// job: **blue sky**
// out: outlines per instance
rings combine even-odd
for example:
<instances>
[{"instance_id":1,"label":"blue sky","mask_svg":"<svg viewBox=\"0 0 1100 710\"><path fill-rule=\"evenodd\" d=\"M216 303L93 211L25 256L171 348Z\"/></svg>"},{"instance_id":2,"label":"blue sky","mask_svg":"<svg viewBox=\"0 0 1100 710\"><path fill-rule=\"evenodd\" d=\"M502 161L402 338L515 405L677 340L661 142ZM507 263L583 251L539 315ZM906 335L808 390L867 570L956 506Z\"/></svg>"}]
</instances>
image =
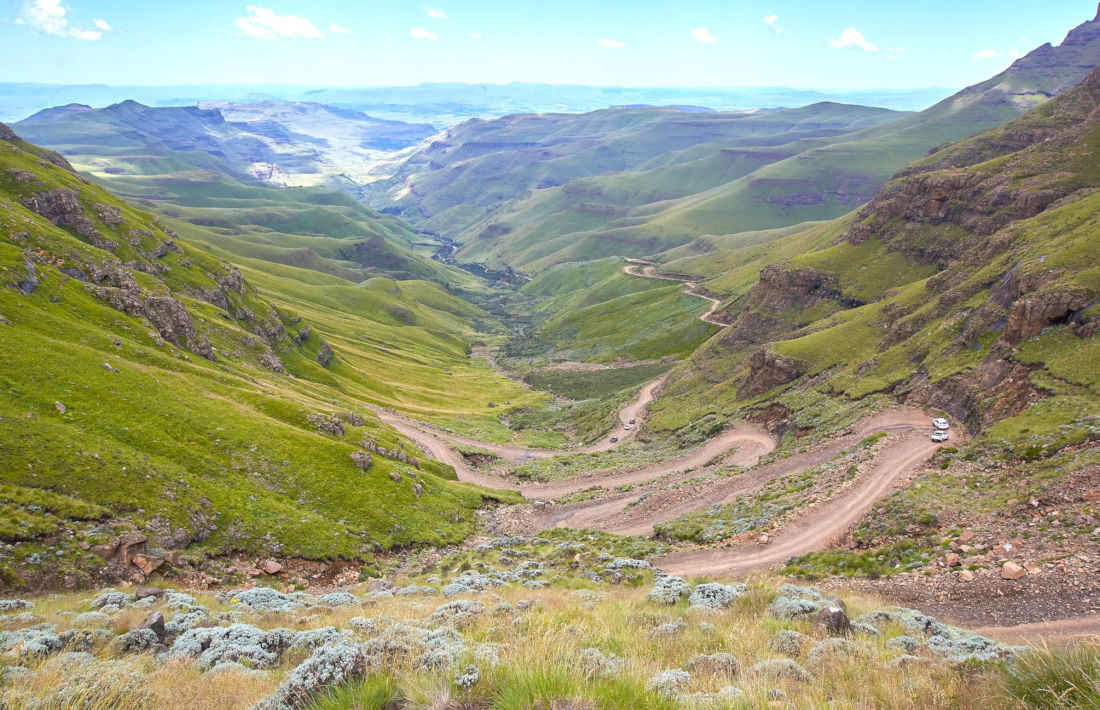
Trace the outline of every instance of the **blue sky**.
<instances>
[{"instance_id":1,"label":"blue sky","mask_svg":"<svg viewBox=\"0 0 1100 710\"><path fill-rule=\"evenodd\" d=\"M782 86L837 89L872 88L960 87L987 78L1042 42L1060 42L1068 30L1096 15L1096 0L926 0L901 4L879 0L678 0L661 2L640 0L431 0L427 2L304 0L195 0L164 2L157 0L0 0L0 81L158 85L198 83L265 83L354 86L410 85L425 82L533 82L636 86Z\"/></svg>"}]
</instances>

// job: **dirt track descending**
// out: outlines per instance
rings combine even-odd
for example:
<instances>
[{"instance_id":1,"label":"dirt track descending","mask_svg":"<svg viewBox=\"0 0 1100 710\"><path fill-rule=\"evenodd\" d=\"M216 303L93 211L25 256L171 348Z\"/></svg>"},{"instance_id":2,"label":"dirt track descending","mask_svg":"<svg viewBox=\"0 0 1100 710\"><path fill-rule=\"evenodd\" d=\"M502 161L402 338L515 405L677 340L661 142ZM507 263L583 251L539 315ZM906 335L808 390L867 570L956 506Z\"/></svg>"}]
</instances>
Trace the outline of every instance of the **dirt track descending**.
<instances>
[{"instance_id":1,"label":"dirt track descending","mask_svg":"<svg viewBox=\"0 0 1100 710\"><path fill-rule=\"evenodd\" d=\"M684 294L705 300L711 304L709 310L704 314L699 316L699 320L725 328L728 324L717 319L714 314L721 304L720 300L697 291L699 282L664 274L659 274L652 262L637 259L627 258L626 260L638 265L625 265L623 271L628 274L636 277L675 281L685 283L686 287Z\"/></svg>"},{"instance_id":2,"label":"dirt track descending","mask_svg":"<svg viewBox=\"0 0 1100 710\"><path fill-rule=\"evenodd\" d=\"M868 474L864 475L847 491L814 510L764 545L747 545L703 549L677 553L651 561L668 573L680 575L743 575L751 571L778 566L792 556L825 549L852 526L880 499L890 492L898 480L915 466L930 457L938 446L919 432L912 432L882 451Z\"/></svg>"},{"instance_id":3,"label":"dirt track descending","mask_svg":"<svg viewBox=\"0 0 1100 710\"><path fill-rule=\"evenodd\" d=\"M415 442L437 460L454 467L460 480L492 488L521 491L527 497L538 500L552 500L597 485L608 487L651 480L675 472L697 467L735 448L740 449L737 458L741 465L750 465L775 447L775 441L765 433L748 427L731 430L708 441L704 446L690 452L684 456L640 469L602 477L574 477L565 481L543 484L517 484L499 477L482 473L470 467L458 452L426 426L389 411L379 409L378 413L382 420ZM548 455L560 455L577 451L561 452L539 452ZM477 447L488 449L488 445L478 442Z\"/></svg>"},{"instance_id":4,"label":"dirt track descending","mask_svg":"<svg viewBox=\"0 0 1100 710\"><path fill-rule=\"evenodd\" d=\"M430 437L443 448L451 449L453 444L490 452L501 459L513 463L520 463L533 459L546 458L574 454L584 454L606 451L622 445L636 437L645 419L646 407L655 399L657 391L666 379L662 377L643 386L637 397L619 412L620 424L625 425L636 419L630 430L619 429L605 436L597 443L586 447L564 450L533 449L522 446L494 444L454 434L415 420L391 410L373 408L383 421L419 443L421 438L410 433L415 431L424 437ZM453 457L445 462L460 470ZM437 460L443 461L432 447L427 447ZM464 460L456 453L457 459L466 468ZM619 440L613 443L609 440L613 434Z\"/></svg>"},{"instance_id":5,"label":"dirt track descending","mask_svg":"<svg viewBox=\"0 0 1100 710\"><path fill-rule=\"evenodd\" d=\"M821 464L865 437L882 432L894 432L923 426L927 419L924 413L914 410L891 410L868 418L847 433L812 451L796 454L765 465L733 478L718 481L700 494L667 504L662 501L660 494L651 495L645 504L628 509L629 504L640 499L636 492L556 510L543 521L547 526L596 529L626 535L651 535L655 524L669 521L693 511L734 502L738 496L758 489L772 480ZM765 452L754 451L750 440L724 463L751 467Z\"/></svg>"}]
</instances>

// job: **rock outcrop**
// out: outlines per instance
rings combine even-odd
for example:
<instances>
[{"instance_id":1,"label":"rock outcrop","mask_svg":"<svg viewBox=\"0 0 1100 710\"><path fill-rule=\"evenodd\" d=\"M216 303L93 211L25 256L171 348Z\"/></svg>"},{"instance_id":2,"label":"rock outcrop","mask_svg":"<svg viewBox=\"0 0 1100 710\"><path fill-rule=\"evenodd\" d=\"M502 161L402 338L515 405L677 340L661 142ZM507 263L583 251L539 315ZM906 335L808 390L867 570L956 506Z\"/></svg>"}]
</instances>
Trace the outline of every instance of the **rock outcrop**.
<instances>
[{"instance_id":1,"label":"rock outcrop","mask_svg":"<svg viewBox=\"0 0 1100 710\"><path fill-rule=\"evenodd\" d=\"M1023 298L1013 304L1009 312L1003 335L1005 341L1011 344L1017 344L1039 334L1042 329L1053 324L1065 322L1088 305L1087 297L1078 292L1055 292L1033 297Z\"/></svg>"},{"instance_id":2,"label":"rock outcrop","mask_svg":"<svg viewBox=\"0 0 1100 710\"><path fill-rule=\"evenodd\" d=\"M76 192L66 188L56 188L56 189L40 192L24 200L24 206L47 219L55 225L72 228L77 234L87 238L94 238L98 236L94 223L88 218Z\"/></svg>"},{"instance_id":3,"label":"rock outcrop","mask_svg":"<svg viewBox=\"0 0 1100 710\"><path fill-rule=\"evenodd\" d=\"M789 317L791 313L810 309L825 300L835 300L839 303L843 299L836 274L824 272L809 268L787 268L775 263L761 269L758 281L744 298L733 304L729 309L737 314L735 320L721 336L722 343L734 349L785 337L798 325L798 319Z\"/></svg>"},{"instance_id":4,"label":"rock outcrop","mask_svg":"<svg viewBox=\"0 0 1100 710\"><path fill-rule=\"evenodd\" d=\"M749 372L741 391L748 396L755 396L792 381L802 374L801 367L793 360L781 355L766 347L760 347L753 351L748 358Z\"/></svg>"}]
</instances>

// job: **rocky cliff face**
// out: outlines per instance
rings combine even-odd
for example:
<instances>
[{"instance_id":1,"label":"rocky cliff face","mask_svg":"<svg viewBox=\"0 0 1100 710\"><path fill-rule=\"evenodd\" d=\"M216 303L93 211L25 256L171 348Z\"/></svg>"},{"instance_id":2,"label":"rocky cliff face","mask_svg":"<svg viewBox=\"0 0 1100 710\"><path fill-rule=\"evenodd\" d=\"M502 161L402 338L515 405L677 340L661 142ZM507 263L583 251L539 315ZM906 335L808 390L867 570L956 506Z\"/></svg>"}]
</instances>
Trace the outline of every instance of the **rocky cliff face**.
<instances>
[{"instance_id":1,"label":"rocky cliff face","mask_svg":"<svg viewBox=\"0 0 1100 710\"><path fill-rule=\"evenodd\" d=\"M771 264L762 269L757 283L743 299L727 311L736 313L736 319L721 336L722 344L736 349L752 344L766 342L780 337L791 329L792 320L797 321L795 313L808 310L827 300L839 300L842 296L836 274L822 272L808 268L787 268L778 264Z\"/></svg>"}]
</instances>

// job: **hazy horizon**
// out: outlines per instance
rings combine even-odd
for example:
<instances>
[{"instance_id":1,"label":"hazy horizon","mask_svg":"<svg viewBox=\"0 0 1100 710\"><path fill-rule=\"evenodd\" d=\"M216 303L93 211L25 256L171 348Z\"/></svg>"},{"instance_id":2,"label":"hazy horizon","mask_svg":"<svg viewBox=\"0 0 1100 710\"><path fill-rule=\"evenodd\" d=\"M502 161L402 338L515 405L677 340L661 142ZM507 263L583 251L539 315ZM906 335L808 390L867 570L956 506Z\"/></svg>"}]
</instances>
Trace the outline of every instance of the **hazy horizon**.
<instances>
[{"instance_id":1,"label":"hazy horizon","mask_svg":"<svg viewBox=\"0 0 1100 710\"><path fill-rule=\"evenodd\" d=\"M1029 17L1033 4L1019 0L955 3L939 0L909 9L858 0L821 4L755 0L734 5L713 0L686 0L673 6L657 2L628 3L616 0L595 6L571 0L548 6L481 0L456 6L446 2L349 5L337 2L258 4L200 1L183 6L152 6L121 0L78 0L70 6L55 0L8 0L0 15L0 54L7 68L0 81L58 84L104 84L116 86L186 86L209 83L214 75L230 84L347 87L411 87L427 83L583 85L597 87L829 87L831 91L967 86L1002 70L1016 58L1045 43L1060 43L1067 30L1094 16L1094 0L1075 0L1048 4L1039 16Z\"/></svg>"}]
</instances>

